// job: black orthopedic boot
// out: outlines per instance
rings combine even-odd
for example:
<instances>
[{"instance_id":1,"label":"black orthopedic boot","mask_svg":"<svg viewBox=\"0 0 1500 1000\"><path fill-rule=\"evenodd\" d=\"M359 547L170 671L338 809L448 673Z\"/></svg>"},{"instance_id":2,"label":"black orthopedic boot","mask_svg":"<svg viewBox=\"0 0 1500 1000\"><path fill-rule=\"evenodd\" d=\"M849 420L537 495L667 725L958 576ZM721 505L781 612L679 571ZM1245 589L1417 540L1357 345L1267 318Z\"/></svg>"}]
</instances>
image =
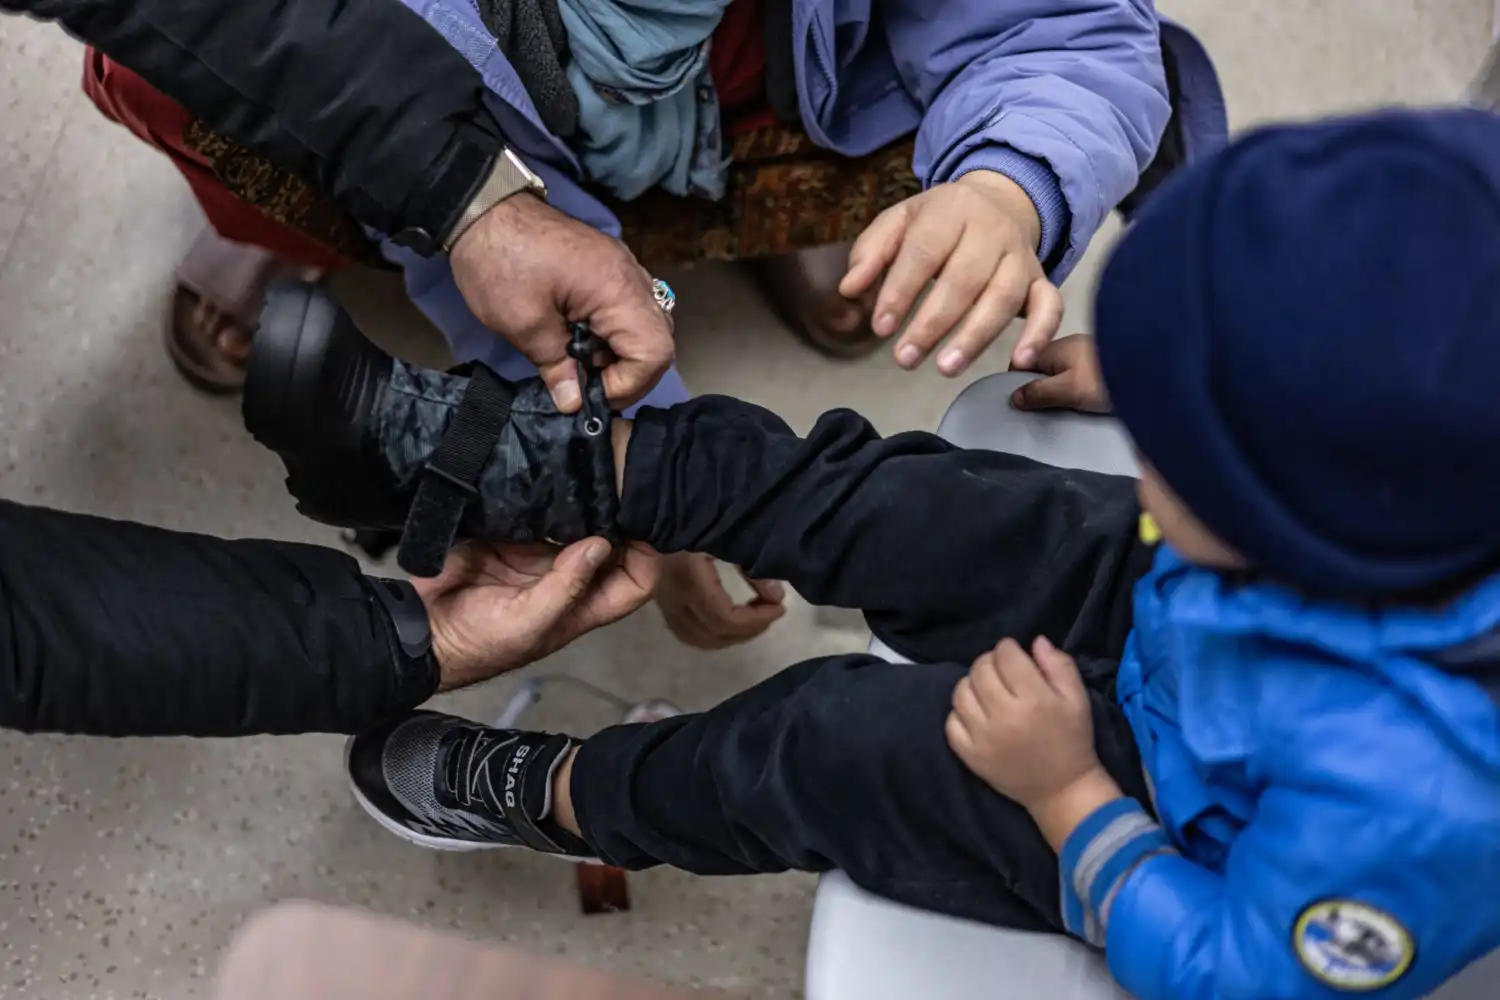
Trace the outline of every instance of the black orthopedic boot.
<instances>
[{"instance_id":1,"label":"black orthopedic boot","mask_svg":"<svg viewBox=\"0 0 1500 1000\"><path fill-rule=\"evenodd\" d=\"M578 415L559 414L539 376L511 383L479 363L444 373L396 361L367 339L322 288L290 281L271 288L254 339L243 400L243 417L252 436L279 455L288 473L286 483L304 516L342 528L402 531L398 563L413 576L436 576L456 538L565 544L597 534L615 542L618 506L610 430L612 415L591 358L593 343L585 328L576 328L570 352L578 361L584 404Z\"/></svg>"}]
</instances>

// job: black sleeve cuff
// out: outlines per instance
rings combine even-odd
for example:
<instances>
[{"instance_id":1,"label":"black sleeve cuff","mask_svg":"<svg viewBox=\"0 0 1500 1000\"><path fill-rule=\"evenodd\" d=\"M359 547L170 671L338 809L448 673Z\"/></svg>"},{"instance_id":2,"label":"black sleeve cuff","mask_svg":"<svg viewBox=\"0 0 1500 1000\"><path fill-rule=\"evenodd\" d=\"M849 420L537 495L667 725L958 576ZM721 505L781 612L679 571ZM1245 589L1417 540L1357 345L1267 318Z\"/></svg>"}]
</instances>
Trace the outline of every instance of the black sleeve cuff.
<instances>
[{"instance_id":1,"label":"black sleeve cuff","mask_svg":"<svg viewBox=\"0 0 1500 1000\"><path fill-rule=\"evenodd\" d=\"M392 235L393 241L423 256L433 256L446 244L447 238L488 177L503 143L498 132L472 124L460 130L429 174L425 184L414 193L403 214L404 227Z\"/></svg>"}]
</instances>

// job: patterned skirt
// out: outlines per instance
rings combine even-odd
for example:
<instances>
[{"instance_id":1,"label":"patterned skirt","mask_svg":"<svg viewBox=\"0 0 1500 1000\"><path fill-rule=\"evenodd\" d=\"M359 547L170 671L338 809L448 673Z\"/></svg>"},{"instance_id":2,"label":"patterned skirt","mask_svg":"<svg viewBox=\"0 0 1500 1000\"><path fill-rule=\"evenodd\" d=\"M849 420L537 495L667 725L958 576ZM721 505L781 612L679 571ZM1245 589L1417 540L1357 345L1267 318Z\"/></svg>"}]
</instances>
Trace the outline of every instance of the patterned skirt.
<instances>
[{"instance_id":1,"label":"patterned skirt","mask_svg":"<svg viewBox=\"0 0 1500 1000\"><path fill-rule=\"evenodd\" d=\"M620 219L624 239L646 268L702 260L751 260L809 248L852 242L881 211L921 191L921 186L911 167L915 141L909 137L861 158L846 158L815 145L802 130L776 125L743 135L735 139L726 197L720 201L675 197L657 189L630 202L604 201Z\"/></svg>"},{"instance_id":2,"label":"patterned skirt","mask_svg":"<svg viewBox=\"0 0 1500 1000\"><path fill-rule=\"evenodd\" d=\"M914 140L905 139L861 158L845 158L816 146L801 130L773 125L735 139L726 197L719 201L676 197L656 189L628 203L601 197L621 221L624 240L647 270L685 262L751 260L809 248L851 242L880 212L922 189L911 168ZM305 182L263 161L253 153L197 124L186 130L186 145L207 161L228 188L259 211L347 255L369 256L370 247L357 247L359 228L312 192Z\"/></svg>"},{"instance_id":3,"label":"patterned skirt","mask_svg":"<svg viewBox=\"0 0 1500 1000\"><path fill-rule=\"evenodd\" d=\"M816 247L850 242L883 210L921 190L911 167L914 139L909 137L861 158L845 158L815 145L801 129L772 125L734 138L726 197L718 202L674 197L657 189L629 203L600 197L621 220L624 239L647 269L701 260L731 261L756 259ZM215 228L227 238L254 243L297 262L320 266L341 260L378 264L382 258L361 227L301 179L206 126L134 74L90 48L85 59L84 88L102 112L172 158L189 181Z\"/></svg>"}]
</instances>

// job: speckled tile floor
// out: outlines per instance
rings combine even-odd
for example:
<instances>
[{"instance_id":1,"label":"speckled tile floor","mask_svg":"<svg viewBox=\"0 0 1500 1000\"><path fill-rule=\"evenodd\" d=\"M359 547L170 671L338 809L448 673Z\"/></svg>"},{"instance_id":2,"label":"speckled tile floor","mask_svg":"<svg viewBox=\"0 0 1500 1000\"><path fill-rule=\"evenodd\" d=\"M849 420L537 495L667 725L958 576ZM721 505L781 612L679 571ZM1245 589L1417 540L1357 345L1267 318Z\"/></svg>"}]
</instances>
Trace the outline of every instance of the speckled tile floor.
<instances>
[{"instance_id":1,"label":"speckled tile floor","mask_svg":"<svg viewBox=\"0 0 1500 1000\"><path fill-rule=\"evenodd\" d=\"M356 905L625 970L767 998L798 994L813 881L805 876L710 881L658 871L634 878L634 911L609 917L580 917L568 866L525 856L441 856L408 849L363 819L344 790L337 739L111 742L0 735L0 997L202 997L217 954L246 914L271 901L296 896ZM327 532L298 518L280 485L276 464L240 430L236 405L195 396L173 376L159 344L172 267L201 223L185 187L166 162L99 117L78 92L80 49L57 29L4 16L0 24L0 496L217 533L331 541ZM1489 34L1493 0L1174 0L1163 7L1200 32L1222 68L1235 125L1381 103L1444 100L1457 96L1479 63ZM801 427L829 405L860 407L887 429L933 426L956 389L933 374L902 375L883 356L845 367L812 358L781 330L736 272L706 267L679 275L682 368L696 390L734 393L770 405ZM740 650L701 656L674 645L652 611L582 642L535 669L570 672L631 695L664 695L688 707L703 707L797 659L858 645L858 634L821 627L811 609L799 608L764 639ZM597 705L562 694L541 708L546 723L584 731L612 721ZM501 681L451 701L461 711L488 716L503 702L511 682ZM1097 250L1067 290L1073 327L1083 326ZM366 304L392 295L364 280L351 291Z\"/></svg>"}]
</instances>

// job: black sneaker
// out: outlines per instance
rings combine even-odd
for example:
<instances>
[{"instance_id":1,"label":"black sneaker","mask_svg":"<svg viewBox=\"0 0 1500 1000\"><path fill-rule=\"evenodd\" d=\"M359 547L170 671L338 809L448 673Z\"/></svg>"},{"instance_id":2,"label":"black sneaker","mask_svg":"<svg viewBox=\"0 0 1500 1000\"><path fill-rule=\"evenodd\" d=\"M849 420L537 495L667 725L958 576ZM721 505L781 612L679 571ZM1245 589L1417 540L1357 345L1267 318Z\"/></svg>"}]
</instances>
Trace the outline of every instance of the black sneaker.
<instances>
[{"instance_id":1,"label":"black sneaker","mask_svg":"<svg viewBox=\"0 0 1500 1000\"><path fill-rule=\"evenodd\" d=\"M399 532L398 563L412 575L435 576L455 539L474 538L492 542L573 542L594 534L616 540L618 505L610 427L613 418L592 360L593 342L585 327L576 329L570 348L579 364L585 402L579 414L560 414L539 377L510 381L477 364L444 373L397 361L366 338L322 287L286 281L269 290L249 361L242 410L248 431L281 458L287 472L287 485L303 514L321 522L361 532Z\"/></svg>"},{"instance_id":2,"label":"black sneaker","mask_svg":"<svg viewBox=\"0 0 1500 1000\"><path fill-rule=\"evenodd\" d=\"M387 830L418 846L445 851L467 851L519 846L579 860L593 860L585 843L550 822L552 780L556 767L575 742L568 736L496 729L444 714L422 711L347 741L346 764L353 792L360 805Z\"/></svg>"}]
</instances>

